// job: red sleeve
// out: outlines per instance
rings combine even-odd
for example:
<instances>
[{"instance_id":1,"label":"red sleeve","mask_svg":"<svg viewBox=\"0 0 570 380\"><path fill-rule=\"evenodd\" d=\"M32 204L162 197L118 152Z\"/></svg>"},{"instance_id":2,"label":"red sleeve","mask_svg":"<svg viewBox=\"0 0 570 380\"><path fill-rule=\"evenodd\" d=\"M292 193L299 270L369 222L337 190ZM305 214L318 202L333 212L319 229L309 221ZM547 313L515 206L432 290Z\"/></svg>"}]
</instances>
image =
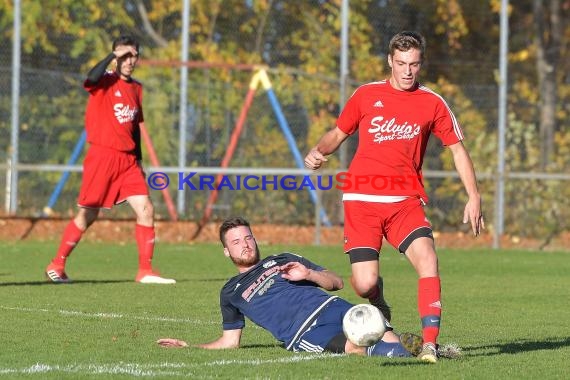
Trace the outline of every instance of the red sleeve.
<instances>
[{"instance_id":1,"label":"red sleeve","mask_svg":"<svg viewBox=\"0 0 570 380\"><path fill-rule=\"evenodd\" d=\"M96 91L100 89L105 89L109 87L118 80L118 77L107 71L99 80L96 84L87 79L84 81L83 86L86 91L90 93L94 93Z\"/></svg>"},{"instance_id":2,"label":"red sleeve","mask_svg":"<svg viewBox=\"0 0 570 380\"><path fill-rule=\"evenodd\" d=\"M349 98L337 120L337 127L345 133L351 135L356 132L359 126L360 121L362 117L360 106L360 93L358 88L350 98Z\"/></svg>"},{"instance_id":3,"label":"red sleeve","mask_svg":"<svg viewBox=\"0 0 570 380\"><path fill-rule=\"evenodd\" d=\"M442 141L444 146L452 145L464 139L464 135L458 122L454 115L444 100L439 99L438 103L436 107L436 114L434 118L434 126L432 130L433 134Z\"/></svg>"}]
</instances>

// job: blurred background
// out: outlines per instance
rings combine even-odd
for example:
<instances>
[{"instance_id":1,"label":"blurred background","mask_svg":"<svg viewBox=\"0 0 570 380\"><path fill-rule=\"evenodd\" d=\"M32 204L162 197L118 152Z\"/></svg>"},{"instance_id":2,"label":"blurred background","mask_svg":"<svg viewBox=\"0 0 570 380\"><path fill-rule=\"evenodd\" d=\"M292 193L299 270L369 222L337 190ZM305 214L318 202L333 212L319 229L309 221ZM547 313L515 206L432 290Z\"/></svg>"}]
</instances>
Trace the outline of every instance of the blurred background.
<instances>
[{"instance_id":1,"label":"blurred background","mask_svg":"<svg viewBox=\"0 0 570 380\"><path fill-rule=\"evenodd\" d=\"M133 76L143 83L145 122L156 156L154 161L148 144L142 146L147 174L158 170L170 173L171 184L165 192L152 191L158 219L216 221L230 214L246 214L252 222L300 225L341 225L343 220L339 189L316 191L296 190L238 191L227 187L214 194L208 189L177 189L177 173L223 174L236 182L245 175L274 176L296 175L300 183L308 173L298 163L326 130L333 128L340 109L358 84L388 78L387 48L390 38L401 30L417 30L427 38L427 60L422 69L421 82L444 96L462 125L479 180L488 230L497 236L505 234L541 239L545 242L570 228L570 58L570 0L430 0L426 1L388 0L130 0L111 2L99 0L0 0L0 195L3 217L68 218L75 212L84 152L83 123L87 95L81 85L89 69L111 51L112 40L121 34L131 34L141 42L141 59ZM461 224L466 196L454 170L451 153L433 138L423 165L431 204L426 209L436 231L466 230ZM355 135L329 161L321 176L332 176L345 170L358 143ZM123 218L133 216L127 206L103 213L105 218ZM220 169L225 158L228 168Z\"/></svg>"}]
</instances>

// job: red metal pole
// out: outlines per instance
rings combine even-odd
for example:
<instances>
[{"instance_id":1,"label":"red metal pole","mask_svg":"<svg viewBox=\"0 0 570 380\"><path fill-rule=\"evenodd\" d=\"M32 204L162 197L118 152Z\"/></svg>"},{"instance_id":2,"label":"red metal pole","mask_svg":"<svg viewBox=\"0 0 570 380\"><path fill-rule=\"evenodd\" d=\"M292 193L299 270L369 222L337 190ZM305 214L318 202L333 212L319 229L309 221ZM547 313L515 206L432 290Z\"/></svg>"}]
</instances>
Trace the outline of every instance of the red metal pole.
<instances>
[{"instance_id":1,"label":"red metal pole","mask_svg":"<svg viewBox=\"0 0 570 380\"><path fill-rule=\"evenodd\" d=\"M247 114L253 100L255 93L255 87L253 83L257 84L257 80L253 81L248 92L235 127L230 138L230 142L220 165L223 168L227 168L235 151L240 136L247 116ZM195 239L200 233L205 224L208 222L212 212L212 208L217 199L218 193L217 187L223 177L223 173L219 173L216 177L214 188L210 194L207 202L203 216L200 221L197 229L192 238Z\"/></svg>"},{"instance_id":2,"label":"red metal pole","mask_svg":"<svg viewBox=\"0 0 570 380\"><path fill-rule=\"evenodd\" d=\"M143 122L139 124L140 127L141 135L148 151L150 159L152 165L156 167L160 166L159 162L150 138L146 129ZM173 202L169 192L167 188L161 190L164 199L171 219L173 221L177 221L178 219L176 210Z\"/></svg>"}]
</instances>

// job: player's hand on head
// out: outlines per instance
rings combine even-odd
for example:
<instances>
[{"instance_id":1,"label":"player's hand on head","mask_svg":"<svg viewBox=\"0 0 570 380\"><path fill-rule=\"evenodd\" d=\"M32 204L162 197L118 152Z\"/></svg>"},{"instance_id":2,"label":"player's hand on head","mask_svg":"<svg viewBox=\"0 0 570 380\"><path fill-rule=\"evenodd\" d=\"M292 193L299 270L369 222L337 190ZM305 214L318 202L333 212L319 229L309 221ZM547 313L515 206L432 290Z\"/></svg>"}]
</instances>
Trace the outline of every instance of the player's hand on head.
<instances>
[{"instance_id":1,"label":"player's hand on head","mask_svg":"<svg viewBox=\"0 0 570 380\"><path fill-rule=\"evenodd\" d=\"M139 55L135 47L127 45L118 45L113 52L116 58L119 58L124 56L128 54L130 54L135 57Z\"/></svg>"},{"instance_id":2,"label":"player's hand on head","mask_svg":"<svg viewBox=\"0 0 570 380\"><path fill-rule=\"evenodd\" d=\"M183 348L188 347L188 345L185 341L177 339L171 338L160 338L162 339L158 339L156 343L162 347L171 348Z\"/></svg>"},{"instance_id":3,"label":"player's hand on head","mask_svg":"<svg viewBox=\"0 0 570 380\"><path fill-rule=\"evenodd\" d=\"M321 167L324 162L328 161L326 157L319 151L315 148L313 148L307 155L304 160L305 167L309 169L315 170Z\"/></svg>"}]
</instances>

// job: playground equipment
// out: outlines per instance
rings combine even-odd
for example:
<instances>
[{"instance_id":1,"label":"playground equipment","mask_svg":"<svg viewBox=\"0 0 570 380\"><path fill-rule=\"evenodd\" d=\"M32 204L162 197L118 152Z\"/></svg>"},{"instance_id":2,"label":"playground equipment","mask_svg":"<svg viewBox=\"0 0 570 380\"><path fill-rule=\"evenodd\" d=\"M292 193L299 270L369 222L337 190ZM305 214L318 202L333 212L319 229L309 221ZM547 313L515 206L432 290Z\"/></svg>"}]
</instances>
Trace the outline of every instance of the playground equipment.
<instances>
[{"instance_id":1,"label":"playground equipment","mask_svg":"<svg viewBox=\"0 0 570 380\"><path fill-rule=\"evenodd\" d=\"M242 107L240 114L230 138L229 144L221 163L221 168L227 168L232 158L236 148L239 137L241 135L248 111L251 105L257 88L261 84L267 95L279 125L287 141L289 148L292 152L297 168L304 168L304 162L291 131L287 121L283 113L279 102L273 90L272 85L265 69L260 68L253 76L250 82L249 89ZM210 194L202 217L192 238L195 239L209 220L213 210L213 206L217 200L218 194L217 186L223 178L224 173L219 173L216 177L214 188ZM322 222L325 226L332 226L324 209L320 209L320 215ZM309 193L312 203L317 204L318 200L316 190L308 188Z\"/></svg>"}]
</instances>

